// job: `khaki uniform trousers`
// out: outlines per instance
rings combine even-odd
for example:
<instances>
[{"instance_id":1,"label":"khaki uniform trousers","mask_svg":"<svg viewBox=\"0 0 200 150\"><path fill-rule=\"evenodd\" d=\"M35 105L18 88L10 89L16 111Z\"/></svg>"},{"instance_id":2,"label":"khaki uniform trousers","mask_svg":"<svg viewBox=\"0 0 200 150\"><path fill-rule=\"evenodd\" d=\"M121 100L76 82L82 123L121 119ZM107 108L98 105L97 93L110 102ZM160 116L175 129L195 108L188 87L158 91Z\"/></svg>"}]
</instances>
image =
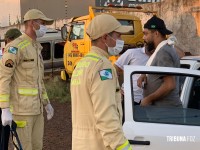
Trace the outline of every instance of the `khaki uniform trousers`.
<instances>
[{"instance_id":1,"label":"khaki uniform trousers","mask_svg":"<svg viewBox=\"0 0 200 150\"><path fill-rule=\"evenodd\" d=\"M14 121L26 121L26 126L24 127L17 128L17 132L22 146L23 150L42 150L43 146L43 142L44 126L44 118L42 113L38 115L25 116L27 115L21 116L23 115L17 116L19 115L13 115ZM16 144L16 139L15 142Z\"/></svg>"}]
</instances>

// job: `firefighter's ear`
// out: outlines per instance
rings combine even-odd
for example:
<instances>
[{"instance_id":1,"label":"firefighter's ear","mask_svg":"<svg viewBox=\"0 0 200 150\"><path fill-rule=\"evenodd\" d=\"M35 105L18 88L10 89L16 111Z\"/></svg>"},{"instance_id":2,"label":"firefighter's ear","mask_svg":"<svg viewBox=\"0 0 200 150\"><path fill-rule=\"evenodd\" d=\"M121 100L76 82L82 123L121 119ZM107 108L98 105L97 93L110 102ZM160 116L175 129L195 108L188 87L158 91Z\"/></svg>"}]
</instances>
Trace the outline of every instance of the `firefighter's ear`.
<instances>
[{"instance_id":1,"label":"firefighter's ear","mask_svg":"<svg viewBox=\"0 0 200 150\"><path fill-rule=\"evenodd\" d=\"M156 37L157 36L161 35L160 34L160 33L157 29L155 32Z\"/></svg>"},{"instance_id":2,"label":"firefighter's ear","mask_svg":"<svg viewBox=\"0 0 200 150\"><path fill-rule=\"evenodd\" d=\"M29 20L26 22L30 25L34 26L34 21L33 20Z\"/></svg>"},{"instance_id":3,"label":"firefighter's ear","mask_svg":"<svg viewBox=\"0 0 200 150\"><path fill-rule=\"evenodd\" d=\"M107 33L106 35L105 33L101 38L104 43L105 43L108 37Z\"/></svg>"}]
</instances>

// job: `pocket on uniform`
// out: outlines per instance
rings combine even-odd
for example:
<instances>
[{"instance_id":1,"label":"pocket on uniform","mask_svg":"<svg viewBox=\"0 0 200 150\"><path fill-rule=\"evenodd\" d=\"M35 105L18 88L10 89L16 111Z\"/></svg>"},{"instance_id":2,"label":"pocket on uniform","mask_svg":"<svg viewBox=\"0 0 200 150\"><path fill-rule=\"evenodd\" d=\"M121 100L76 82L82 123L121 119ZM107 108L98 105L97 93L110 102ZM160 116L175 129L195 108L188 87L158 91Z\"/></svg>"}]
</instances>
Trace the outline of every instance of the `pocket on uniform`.
<instances>
[{"instance_id":1,"label":"pocket on uniform","mask_svg":"<svg viewBox=\"0 0 200 150\"><path fill-rule=\"evenodd\" d=\"M30 123L30 118L31 120L30 116L25 116L13 115L13 119L17 126L16 128L19 139L21 142L23 148L24 143L26 145L25 143L30 143L31 141L31 133L32 129ZM14 138L14 142L17 143L15 136Z\"/></svg>"},{"instance_id":2,"label":"pocket on uniform","mask_svg":"<svg viewBox=\"0 0 200 150\"><path fill-rule=\"evenodd\" d=\"M23 70L24 68L25 75L24 73L25 78L24 79L29 81L32 80L33 80L34 76L35 68L34 70L35 66L35 65L34 61L30 61L32 62L23 62L22 65Z\"/></svg>"},{"instance_id":3,"label":"pocket on uniform","mask_svg":"<svg viewBox=\"0 0 200 150\"><path fill-rule=\"evenodd\" d=\"M35 65L34 60L32 61L25 61L22 63L22 67L25 69L32 69Z\"/></svg>"},{"instance_id":4,"label":"pocket on uniform","mask_svg":"<svg viewBox=\"0 0 200 150\"><path fill-rule=\"evenodd\" d=\"M22 113L33 114L37 114L40 110L40 102L38 96L38 89L34 88L18 88L18 94L19 100L18 98L19 104L19 111L20 113L24 112Z\"/></svg>"}]
</instances>

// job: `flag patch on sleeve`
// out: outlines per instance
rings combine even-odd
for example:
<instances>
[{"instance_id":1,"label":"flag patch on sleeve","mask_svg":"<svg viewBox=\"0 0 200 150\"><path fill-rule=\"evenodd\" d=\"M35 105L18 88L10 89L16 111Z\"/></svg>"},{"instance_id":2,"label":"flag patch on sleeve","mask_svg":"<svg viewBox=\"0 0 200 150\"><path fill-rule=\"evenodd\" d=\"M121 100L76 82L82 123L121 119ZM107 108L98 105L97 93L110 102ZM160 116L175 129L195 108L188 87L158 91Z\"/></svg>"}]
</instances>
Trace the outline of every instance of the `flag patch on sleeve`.
<instances>
[{"instance_id":1,"label":"flag patch on sleeve","mask_svg":"<svg viewBox=\"0 0 200 150\"><path fill-rule=\"evenodd\" d=\"M14 47L9 47L8 52L14 54L16 54L18 50L18 48Z\"/></svg>"},{"instance_id":2,"label":"flag patch on sleeve","mask_svg":"<svg viewBox=\"0 0 200 150\"><path fill-rule=\"evenodd\" d=\"M112 70L110 69L106 69L99 71L100 77L102 81L104 80L108 80L113 78L112 74Z\"/></svg>"}]
</instances>

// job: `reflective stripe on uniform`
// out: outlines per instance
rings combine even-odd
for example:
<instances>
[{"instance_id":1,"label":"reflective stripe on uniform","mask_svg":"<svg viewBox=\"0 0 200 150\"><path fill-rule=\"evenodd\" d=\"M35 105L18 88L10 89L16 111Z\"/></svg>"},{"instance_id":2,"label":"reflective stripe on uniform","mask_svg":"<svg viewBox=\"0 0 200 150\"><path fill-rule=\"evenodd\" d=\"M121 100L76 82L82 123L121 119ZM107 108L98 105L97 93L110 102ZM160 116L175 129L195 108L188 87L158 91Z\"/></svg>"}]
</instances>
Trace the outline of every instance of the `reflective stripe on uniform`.
<instances>
[{"instance_id":1,"label":"reflective stripe on uniform","mask_svg":"<svg viewBox=\"0 0 200 150\"><path fill-rule=\"evenodd\" d=\"M97 55L97 54L91 53L88 54L84 57L87 57L95 61L100 61L98 60L102 58Z\"/></svg>"},{"instance_id":2,"label":"reflective stripe on uniform","mask_svg":"<svg viewBox=\"0 0 200 150\"><path fill-rule=\"evenodd\" d=\"M27 122L25 121L15 121L15 123L16 123L18 128L22 128L26 126L27 124Z\"/></svg>"},{"instance_id":3,"label":"reflective stripe on uniform","mask_svg":"<svg viewBox=\"0 0 200 150\"><path fill-rule=\"evenodd\" d=\"M29 96L33 96L38 94L38 89L32 88L19 88L18 91L19 94Z\"/></svg>"},{"instance_id":4,"label":"reflective stripe on uniform","mask_svg":"<svg viewBox=\"0 0 200 150\"><path fill-rule=\"evenodd\" d=\"M10 111L12 114L13 110L13 105L10 105Z\"/></svg>"},{"instance_id":5,"label":"reflective stripe on uniform","mask_svg":"<svg viewBox=\"0 0 200 150\"><path fill-rule=\"evenodd\" d=\"M42 94L43 99L48 99L48 96L46 92Z\"/></svg>"},{"instance_id":6,"label":"reflective stripe on uniform","mask_svg":"<svg viewBox=\"0 0 200 150\"><path fill-rule=\"evenodd\" d=\"M76 67L77 68L87 68L90 64L90 62L82 62L80 63L79 61Z\"/></svg>"},{"instance_id":7,"label":"reflective stripe on uniform","mask_svg":"<svg viewBox=\"0 0 200 150\"><path fill-rule=\"evenodd\" d=\"M76 69L76 71L75 69L72 75L71 84L72 85L74 86L75 84L76 86L81 84L81 80L74 77L77 77L82 76L82 75L84 71L84 70L80 68L85 68L89 67L90 63L90 62L85 61L81 61L77 64ZM86 55L85 55L83 59L84 59L88 58L97 62L98 61L102 58L98 56L98 55L94 53L90 53ZM73 79L74 78L76 79Z\"/></svg>"},{"instance_id":8,"label":"reflective stripe on uniform","mask_svg":"<svg viewBox=\"0 0 200 150\"><path fill-rule=\"evenodd\" d=\"M80 79L72 79L71 81L71 85L80 85L81 82Z\"/></svg>"},{"instance_id":9,"label":"reflective stripe on uniform","mask_svg":"<svg viewBox=\"0 0 200 150\"><path fill-rule=\"evenodd\" d=\"M128 139L123 145L119 146L116 150L132 150L131 144L130 146Z\"/></svg>"},{"instance_id":10,"label":"reflective stripe on uniform","mask_svg":"<svg viewBox=\"0 0 200 150\"><path fill-rule=\"evenodd\" d=\"M30 46L30 42L26 40L23 41L18 44L18 46L21 50L22 49L28 46L29 44Z\"/></svg>"},{"instance_id":11,"label":"reflective stripe on uniform","mask_svg":"<svg viewBox=\"0 0 200 150\"><path fill-rule=\"evenodd\" d=\"M9 100L9 95L5 94L1 94L3 95L0 95L0 102L8 102Z\"/></svg>"},{"instance_id":12,"label":"reflective stripe on uniform","mask_svg":"<svg viewBox=\"0 0 200 150\"><path fill-rule=\"evenodd\" d=\"M77 70L79 69L75 70L74 71L72 75L72 77L77 77L82 75L83 73L83 69Z\"/></svg>"}]
</instances>

